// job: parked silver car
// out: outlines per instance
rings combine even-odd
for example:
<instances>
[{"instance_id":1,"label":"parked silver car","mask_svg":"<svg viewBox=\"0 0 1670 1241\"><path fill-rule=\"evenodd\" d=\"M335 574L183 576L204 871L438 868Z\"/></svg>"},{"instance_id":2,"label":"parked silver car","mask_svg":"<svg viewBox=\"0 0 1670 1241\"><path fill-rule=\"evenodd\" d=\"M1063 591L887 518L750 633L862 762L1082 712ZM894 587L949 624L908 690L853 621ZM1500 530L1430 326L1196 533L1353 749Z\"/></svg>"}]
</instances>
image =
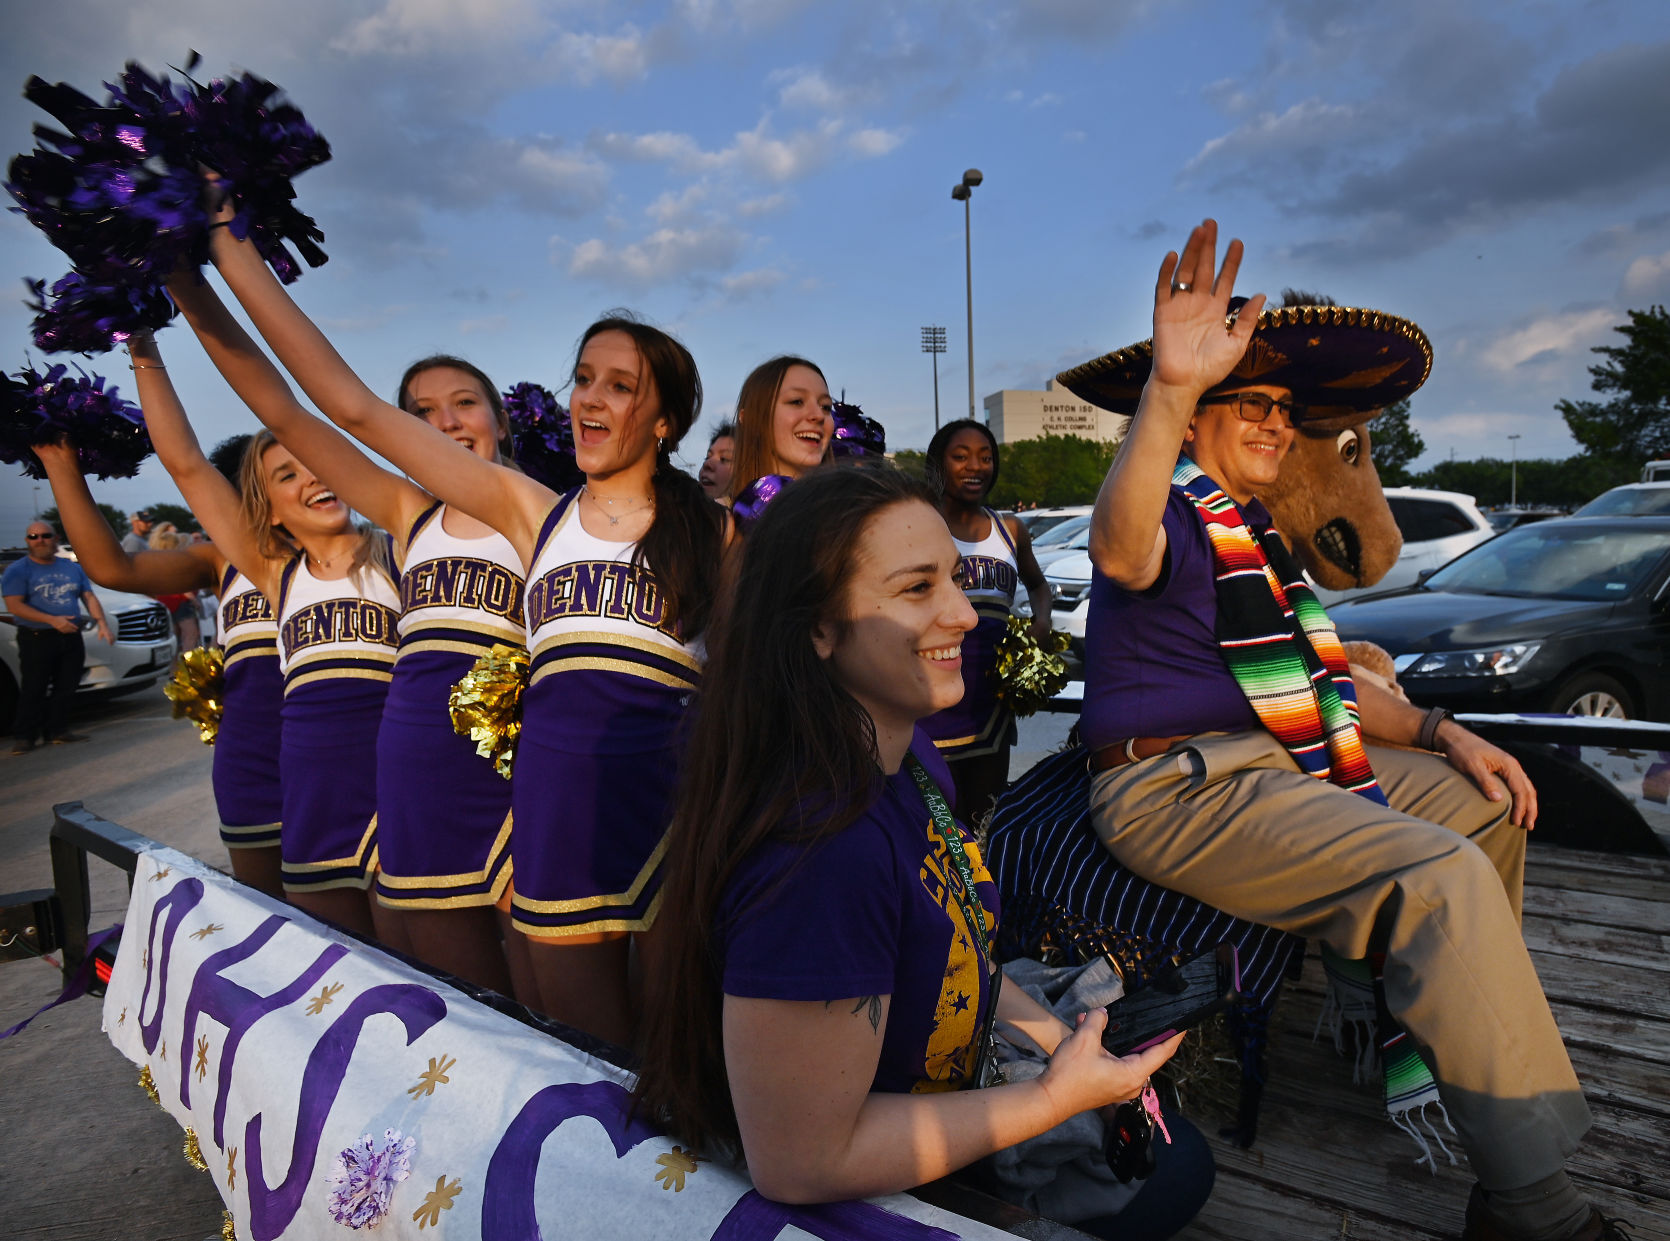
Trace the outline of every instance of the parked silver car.
<instances>
[{"instance_id":1,"label":"parked silver car","mask_svg":"<svg viewBox=\"0 0 1670 1241\"><path fill-rule=\"evenodd\" d=\"M123 693L145 688L170 673L177 650L172 625L165 609L156 600L145 596L110 590L94 585L94 592L103 608L115 641L105 643L91 626L83 630L86 658L77 698ZM0 734L9 731L15 715L20 674L15 620L0 608ZM0 569L18 557L14 554L0 557ZM83 623L91 625L83 613Z\"/></svg>"}]
</instances>

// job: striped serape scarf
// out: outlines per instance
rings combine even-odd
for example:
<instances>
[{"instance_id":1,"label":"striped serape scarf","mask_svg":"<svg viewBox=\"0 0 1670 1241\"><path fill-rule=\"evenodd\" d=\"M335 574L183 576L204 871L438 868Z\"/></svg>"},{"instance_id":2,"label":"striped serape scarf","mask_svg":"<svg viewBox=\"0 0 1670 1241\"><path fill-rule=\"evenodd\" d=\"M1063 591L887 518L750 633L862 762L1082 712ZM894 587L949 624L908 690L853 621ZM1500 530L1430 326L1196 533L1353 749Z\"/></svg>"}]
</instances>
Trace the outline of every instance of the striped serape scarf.
<instances>
[{"instance_id":1,"label":"striped serape scarf","mask_svg":"<svg viewBox=\"0 0 1670 1241\"><path fill-rule=\"evenodd\" d=\"M1301 568L1272 527L1259 531L1248 525L1236 503L1187 456L1180 457L1171 481L1190 498L1204 525L1213 554L1217 601L1216 635L1225 663L1263 725L1292 756L1301 771L1386 805L1364 749L1349 664L1334 627L1303 576Z\"/></svg>"}]
</instances>

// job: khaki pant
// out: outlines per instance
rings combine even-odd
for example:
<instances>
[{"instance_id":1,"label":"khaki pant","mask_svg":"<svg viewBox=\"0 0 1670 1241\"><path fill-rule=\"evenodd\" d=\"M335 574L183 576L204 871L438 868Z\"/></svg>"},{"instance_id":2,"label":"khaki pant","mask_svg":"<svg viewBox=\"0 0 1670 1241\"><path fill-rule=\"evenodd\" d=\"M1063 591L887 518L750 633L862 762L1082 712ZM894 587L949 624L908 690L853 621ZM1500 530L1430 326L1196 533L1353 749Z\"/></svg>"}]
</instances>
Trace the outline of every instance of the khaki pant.
<instances>
[{"instance_id":1,"label":"khaki pant","mask_svg":"<svg viewBox=\"0 0 1670 1241\"><path fill-rule=\"evenodd\" d=\"M1525 834L1508 821L1509 802L1492 803L1444 760L1428 754L1369 747L1369 758L1393 810L1304 774L1268 732L1200 734L1159 756L1101 774L1092 784L1091 805L1097 832L1122 865L1151 880L1242 918L1320 940L1347 959L1385 952L1385 992L1390 1009L1426 1053L1451 1120L1484 1188L1520 1188L1559 1171L1591 1120L1519 929Z\"/></svg>"}]
</instances>

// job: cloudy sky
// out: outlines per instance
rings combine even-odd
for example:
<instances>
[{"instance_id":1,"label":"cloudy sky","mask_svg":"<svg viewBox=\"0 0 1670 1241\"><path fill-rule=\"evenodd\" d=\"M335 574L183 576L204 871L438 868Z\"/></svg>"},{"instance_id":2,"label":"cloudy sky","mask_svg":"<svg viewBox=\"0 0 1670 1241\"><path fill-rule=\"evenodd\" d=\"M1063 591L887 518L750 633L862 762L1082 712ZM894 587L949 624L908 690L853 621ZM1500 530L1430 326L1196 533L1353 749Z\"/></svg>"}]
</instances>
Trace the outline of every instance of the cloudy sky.
<instances>
[{"instance_id":1,"label":"cloudy sky","mask_svg":"<svg viewBox=\"0 0 1670 1241\"><path fill-rule=\"evenodd\" d=\"M1516 432L1521 456L1565 455L1574 448L1552 403L1588 392L1587 367L1627 308L1670 300L1670 15L1662 0L1413 0L1369 7L1326 0L1034 0L813 4L805 0L296 0L261 6L205 0L66 0L12 8L0 57L0 147L27 150L38 114L16 94L31 73L94 91L132 57L159 71L197 49L204 74L247 67L282 84L334 147L335 159L298 180L301 205L323 225L330 264L303 276L293 292L375 389L390 391L406 361L439 349L467 354L504 386L526 379L561 387L578 333L603 309L630 306L681 336L697 355L708 391L707 413L683 453L694 461L751 367L777 352L804 353L887 427L892 447L922 447L934 426L930 359L918 351L921 325L948 327L939 385L947 418L967 405L962 209L948 193L968 166L986 174L973 202L976 391L1039 386L1057 370L1146 335L1158 258L1207 213L1248 243L1242 291L1298 286L1416 319L1434 339L1436 370L1413 407L1432 459L1506 454ZM180 327L161 344L205 441L246 428L250 421ZM17 215L0 217L0 277L57 277L65 262ZM154 462L136 480L96 485L96 494L125 508L177 495ZM31 484L0 479L0 542L32 512ZM0 303L11 368L25 360L28 313L12 298ZM115 354L90 364L132 391Z\"/></svg>"}]
</instances>

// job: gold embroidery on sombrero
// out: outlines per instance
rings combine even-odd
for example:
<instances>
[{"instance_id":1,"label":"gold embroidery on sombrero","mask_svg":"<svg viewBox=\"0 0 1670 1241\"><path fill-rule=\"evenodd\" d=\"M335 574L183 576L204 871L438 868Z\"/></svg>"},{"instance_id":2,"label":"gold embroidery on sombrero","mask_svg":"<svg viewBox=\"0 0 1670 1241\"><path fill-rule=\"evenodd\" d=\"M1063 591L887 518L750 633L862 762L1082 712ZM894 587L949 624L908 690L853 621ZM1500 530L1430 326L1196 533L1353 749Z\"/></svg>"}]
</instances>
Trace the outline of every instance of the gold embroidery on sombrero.
<instances>
[{"instance_id":1,"label":"gold embroidery on sombrero","mask_svg":"<svg viewBox=\"0 0 1670 1241\"><path fill-rule=\"evenodd\" d=\"M1388 378L1406 365L1408 359L1401 359L1396 362L1383 366L1359 370L1339 379L1324 382L1321 386L1332 389L1348 389L1372 387Z\"/></svg>"},{"instance_id":2,"label":"gold embroidery on sombrero","mask_svg":"<svg viewBox=\"0 0 1670 1241\"><path fill-rule=\"evenodd\" d=\"M1237 378L1250 379L1272 372L1290 364L1291 360L1287 355L1276 349L1261 337L1254 336L1244 355L1232 372Z\"/></svg>"}]
</instances>

